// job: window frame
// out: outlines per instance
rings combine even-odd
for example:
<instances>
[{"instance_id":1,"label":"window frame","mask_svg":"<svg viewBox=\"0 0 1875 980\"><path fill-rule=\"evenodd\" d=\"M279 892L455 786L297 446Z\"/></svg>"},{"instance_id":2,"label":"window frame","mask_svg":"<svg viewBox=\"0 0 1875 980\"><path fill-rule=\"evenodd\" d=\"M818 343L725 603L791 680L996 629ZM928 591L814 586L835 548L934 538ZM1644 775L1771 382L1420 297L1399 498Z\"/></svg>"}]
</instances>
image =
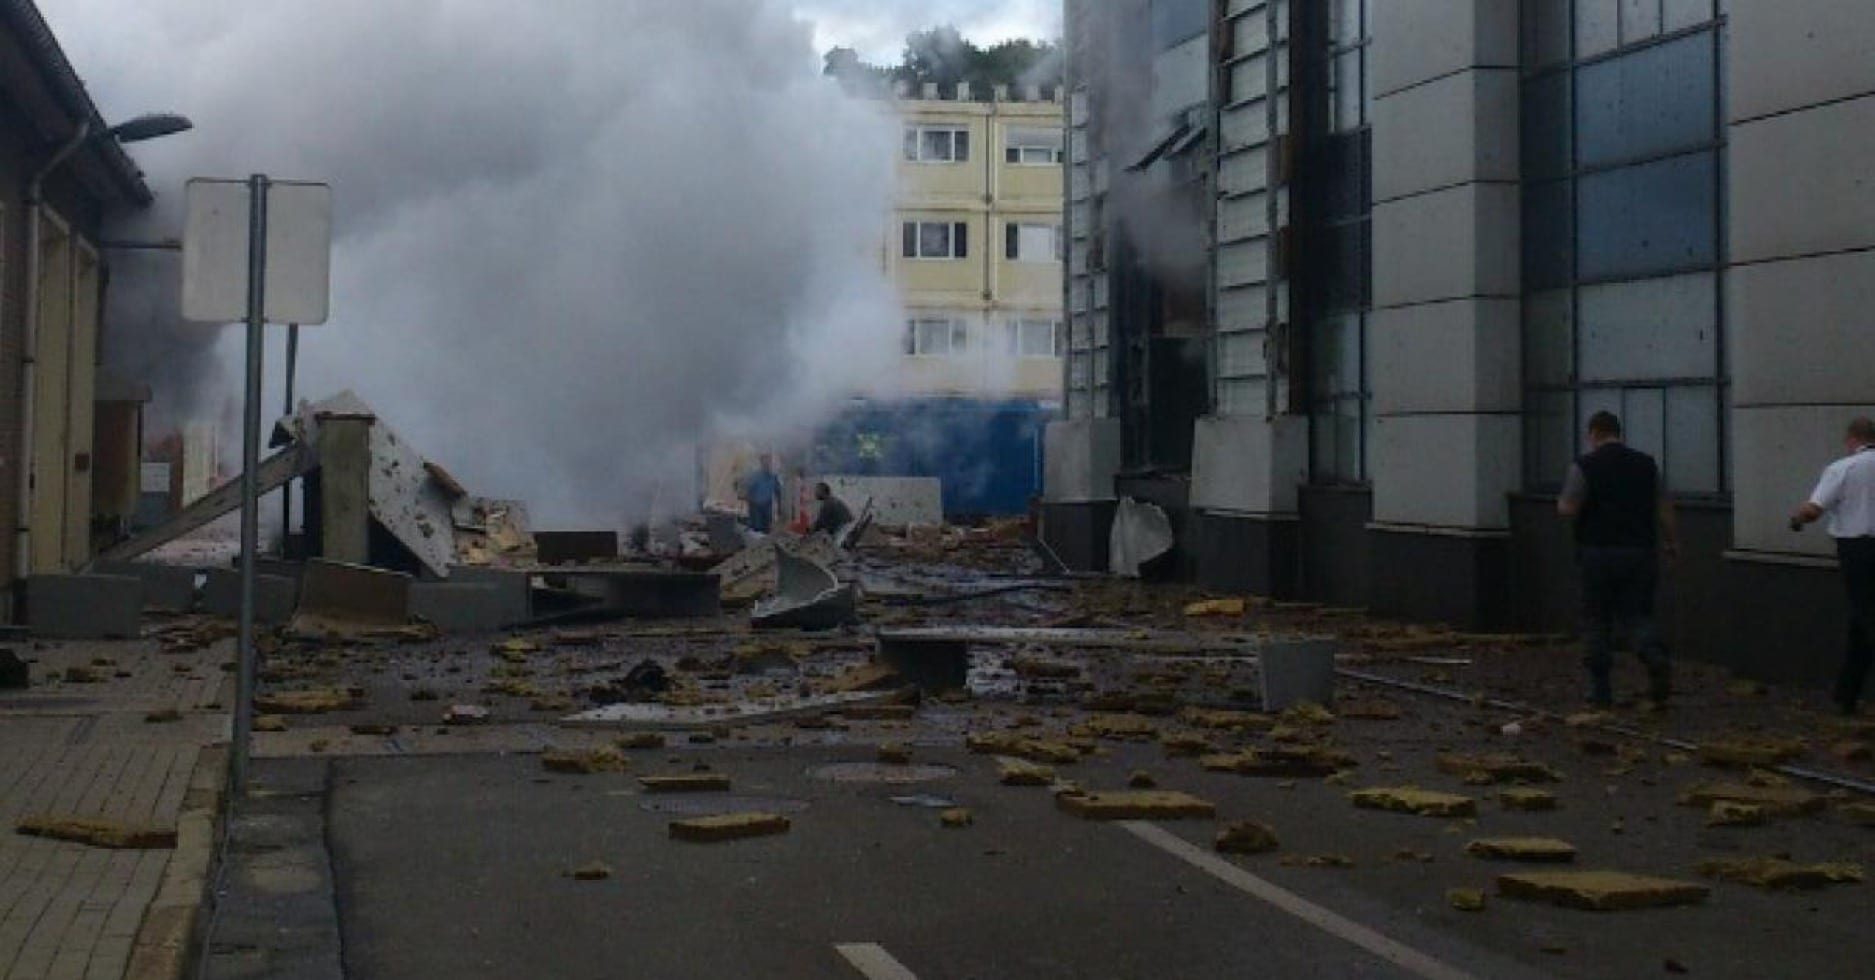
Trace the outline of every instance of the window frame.
<instances>
[{"instance_id":1,"label":"window frame","mask_svg":"<svg viewBox=\"0 0 1875 980\"><path fill-rule=\"evenodd\" d=\"M915 358L935 358L954 359L967 356L974 349L974 338L967 319L959 316L935 313L919 314L913 313L906 318L905 356ZM926 326L941 331L947 340L944 350L926 350L921 342Z\"/></svg>"},{"instance_id":2,"label":"window frame","mask_svg":"<svg viewBox=\"0 0 1875 980\"><path fill-rule=\"evenodd\" d=\"M1061 131L1040 127L1010 127L1005 130L1004 165L1016 167L1039 168L1064 165L1066 158L1066 137ZM1044 143L1027 143L1019 141L1019 136L1026 136L1032 139L1042 135L1050 138ZM1027 159L1031 152L1039 152L1047 158L1039 160Z\"/></svg>"},{"instance_id":3,"label":"window frame","mask_svg":"<svg viewBox=\"0 0 1875 980\"><path fill-rule=\"evenodd\" d=\"M1004 261L1027 265L1061 264L1065 259L1066 244L1063 223L1057 222L1016 220L1005 221ZM1047 229L1051 236L1051 245L1048 258L1023 257L1020 246L1023 229L1039 229Z\"/></svg>"},{"instance_id":4,"label":"window frame","mask_svg":"<svg viewBox=\"0 0 1875 980\"><path fill-rule=\"evenodd\" d=\"M900 258L905 261L924 262L961 261L969 259L969 221L913 220L901 221L901 237ZM945 254L925 254L925 230L928 226L945 228Z\"/></svg>"},{"instance_id":5,"label":"window frame","mask_svg":"<svg viewBox=\"0 0 1875 980\"><path fill-rule=\"evenodd\" d=\"M1327 43L1320 51L1322 143L1347 156L1361 183L1351 200L1326 187L1322 191L1322 239L1335 244L1336 259L1351 258L1346 277L1324 277L1319 286L1319 304L1309 315L1309 483L1315 486L1367 487L1371 485L1370 451L1374 412L1367 344L1372 313L1373 260L1372 235L1373 198L1371 61L1373 0L1349 0L1360 21L1351 27L1342 22L1349 9L1338 2L1327 11ZM1344 467L1340 443L1345 419L1354 418L1352 469ZM1342 85L1344 67L1352 65L1359 93L1350 101ZM1329 364L1330 350L1350 360ZM1354 107L1352 118L1343 111Z\"/></svg>"},{"instance_id":6,"label":"window frame","mask_svg":"<svg viewBox=\"0 0 1875 980\"><path fill-rule=\"evenodd\" d=\"M1056 360L1065 357L1067 352L1067 339L1064 319L1060 317L1032 316L1017 315L1005 320L1005 350L1010 356L1025 360ZM1048 329L1050 333L1050 347L1052 352L1047 354L1025 353L1022 342L1025 332L1031 329Z\"/></svg>"},{"instance_id":7,"label":"window frame","mask_svg":"<svg viewBox=\"0 0 1875 980\"><path fill-rule=\"evenodd\" d=\"M1531 93L1535 87L1560 81L1561 106L1550 106L1566 129L1560 172L1532 176L1526 151L1522 198L1525 217L1520 326L1524 356L1521 372L1525 434L1522 486L1530 493L1552 493L1559 490L1568 466L1556 464L1579 455L1584 419L1594 407L1639 415L1630 404L1653 411L1647 400L1657 398L1662 475L1674 473L1673 415L1675 398L1687 392L1710 398L1712 445L1713 488L1685 490L1668 486L1675 499L1729 501L1734 484L1730 470L1731 391L1725 331L1725 280L1729 215L1725 200L1729 166L1725 120L1726 13L1715 1L1710 19L1667 29L1666 0L1656 0L1662 30L1631 40L1623 23L1625 4L1616 4L1615 45L1578 58L1578 0L1522 0L1525 62L1520 81L1522 145L1527 152L1532 145ZM1580 73L1695 38L1710 46L1712 137L1667 149L1623 155L1591 164L1581 164ZM1585 275L1583 259L1583 181L1623 172L1635 173L1670 161L1703 160L1710 161L1712 178L1706 213L1712 221L1711 260ZM1711 374L1672 377L1584 378L1584 293L1603 287L1660 282L1691 275L1711 277ZM1553 250L1542 267L1560 275L1533 277L1531 242L1543 224L1531 221L1532 191L1561 195L1547 203L1562 203L1560 257ZM1532 34L1532 24L1550 23L1532 13L1543 2L1559 3L1560 21L1569 26L1559 59L1534 63L1531 54L1556 39ZM1562 380L1537 376L1532 351L1567 352ZM1558 437L1556 411L1566 404L1569 439L1560 453L1544 441ZM1559 329L1568 332L1563 344L1542 344L1533 339L1532 330ZM1567 297L1546 319L1533 315L1532 301L1557 299Z\"/></svg>"},{"instance_id":8,"label":"window frame","mask_svg":"<svg viewBox=\"0 0 1875 980\"><path fill-rule=\"evenodd\" d=\"M923 124L909 123L903 127L902 155L905 162L922 165L949 165L966 164L970 162L972 146L971 129L968 125L946 124ZM948 148L948 156L940 157L926 154L928 137L945 135Z\"/></svg>"}]
</instances>

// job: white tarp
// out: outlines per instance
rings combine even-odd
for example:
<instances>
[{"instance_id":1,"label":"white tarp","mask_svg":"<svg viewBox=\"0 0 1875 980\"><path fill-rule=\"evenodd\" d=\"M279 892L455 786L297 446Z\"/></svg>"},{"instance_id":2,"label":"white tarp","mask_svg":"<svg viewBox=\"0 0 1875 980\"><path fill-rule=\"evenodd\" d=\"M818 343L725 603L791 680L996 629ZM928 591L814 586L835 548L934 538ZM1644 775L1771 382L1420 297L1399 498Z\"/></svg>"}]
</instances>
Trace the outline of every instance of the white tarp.
<instances>
[{"instance_id":1,"label":"white tarp","mask_svg":"<svg viewBox=\"0 0 1875 980\"><path fill-rule=\"evenodd\" d=\"M1169 552L1174 545L1174 536L1167 514L1156 505L1140 502L1128 497L1119 501L1110 533L1110 570L1114 575L1138 579L1142 565Z\"/></svg>"}]
</instances>

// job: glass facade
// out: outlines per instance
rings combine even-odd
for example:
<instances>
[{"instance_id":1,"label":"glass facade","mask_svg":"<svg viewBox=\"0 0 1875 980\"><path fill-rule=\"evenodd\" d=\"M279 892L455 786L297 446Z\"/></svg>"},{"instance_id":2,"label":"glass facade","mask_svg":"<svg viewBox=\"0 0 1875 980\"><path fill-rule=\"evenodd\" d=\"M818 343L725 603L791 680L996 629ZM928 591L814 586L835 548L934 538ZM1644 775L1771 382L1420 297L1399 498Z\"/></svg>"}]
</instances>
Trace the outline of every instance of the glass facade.
<instances>
[{"instance_id":1,"label":"glass facade","mask_svg":"<svg viewBox=\"0 0 1875 980\"><path fill-rule=\"evenodd\" d=\"M1311 364L1310 389L1312 480L1319 484L1359 484L1367 481L1367 450L1371 421L1371 395L1366 362L1366 344L1371 295L1372 140L1369 122L1368 49L1370 0L1334 0L1328 7L1324 113L1326 131L1319 160L1318 209L1322 217L1321 247L1310 254L1318 268L1309 347Z\"/></svg>"},{"instance_id":2,"label":"glass facade","mask_svg":"<svg viewBox=\"0 0 1875 980\"><path fill-rule=\"evenodd\" d=\"M1712 0L1522 0L1523 319L1526 446L1525 484L1535 490L1555 489L1579 449L1587 416L1606 409L1624 417L1628 443L1658 457L1674 493L1719 494L1727 490L1724 444L1725 369L1721 334L1724 156L1720 95L1723 24Z\"/></svg>"}]
</instances>

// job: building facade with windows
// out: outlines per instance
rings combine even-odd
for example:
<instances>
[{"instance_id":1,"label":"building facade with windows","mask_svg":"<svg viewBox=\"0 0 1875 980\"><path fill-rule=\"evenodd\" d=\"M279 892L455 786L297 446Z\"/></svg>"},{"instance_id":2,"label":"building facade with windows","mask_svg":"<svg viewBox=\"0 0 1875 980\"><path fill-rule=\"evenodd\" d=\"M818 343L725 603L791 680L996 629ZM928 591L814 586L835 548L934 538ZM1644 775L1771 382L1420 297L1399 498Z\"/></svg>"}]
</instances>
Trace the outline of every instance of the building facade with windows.
<instances>
[{"instance_id":1,"label":"building facade with windows","mask_svg":"<svg viewBox=\"0 0 1875 980\"><path fill-rule=\"evenodd\" d=\"M894 102L903 127L895 224L886 246L886 263L906 305L903 363L898 388L903 395L1023 398L1055 402L1060 395L1065 334L1061 313L1063 112L1060 102L1035 90L974 93L968 88L900 92Z\"/></svg>"},{"instance_id":2,"label":"building facade with windows","mask_svg":"<svg viewBox=\"0 0 1875 980\"><path fill-rule=\"evenodd\" d=\"M1680 650L1767 676L1817 676L1833 668L1844 613L1826 538L1788 533L1783 520L1837 449L1846 420L1875 410L1875 364L1866 357L1875 266L1875 182L1868 179L1875 126L1875 7L1840 0L1069 0L1065 417L1048 434L1045 533L1064 557L1099 566L1116 498L1148 499L1169 511L1180 541L1167 567L1217 587L1337 603L1477 628L1568 629L1576 607L1571 543L1552 503L1588 415L1606 408L1624 417L1630 443L1659 458L1684 531L1686 554L1665 580L1663 619Z\"/></svg>"}]
</instances>

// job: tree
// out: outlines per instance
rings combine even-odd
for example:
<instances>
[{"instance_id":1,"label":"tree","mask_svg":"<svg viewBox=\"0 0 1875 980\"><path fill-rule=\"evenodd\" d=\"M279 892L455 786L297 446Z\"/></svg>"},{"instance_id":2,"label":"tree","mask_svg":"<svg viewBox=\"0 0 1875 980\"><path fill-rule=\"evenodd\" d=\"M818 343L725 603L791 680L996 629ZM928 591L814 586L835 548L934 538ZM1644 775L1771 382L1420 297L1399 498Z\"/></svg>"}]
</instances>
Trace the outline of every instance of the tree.
<instances>
[{"instance_id":1,"label":"tree","mask_svg":"<svg viewBox=\"0 0 1875 980\"><path fill-rule=\"evenodd\" d=\"M852 48L836 47L825 53L825 74L840 79L848 88L878 89L890 82L906 82L915 92L927 83L936 83L941 90L952 91L959 82L968 82L975 98L988 99L995 86L1039 85L1045 89L1060 86L1063 77L1060 50L1055 43L1025 39L1006 40L982 49L963 36L954 25L940 25L908 35L899 64L888 68L865 63Z\"/></svg>"}]
</instances>

